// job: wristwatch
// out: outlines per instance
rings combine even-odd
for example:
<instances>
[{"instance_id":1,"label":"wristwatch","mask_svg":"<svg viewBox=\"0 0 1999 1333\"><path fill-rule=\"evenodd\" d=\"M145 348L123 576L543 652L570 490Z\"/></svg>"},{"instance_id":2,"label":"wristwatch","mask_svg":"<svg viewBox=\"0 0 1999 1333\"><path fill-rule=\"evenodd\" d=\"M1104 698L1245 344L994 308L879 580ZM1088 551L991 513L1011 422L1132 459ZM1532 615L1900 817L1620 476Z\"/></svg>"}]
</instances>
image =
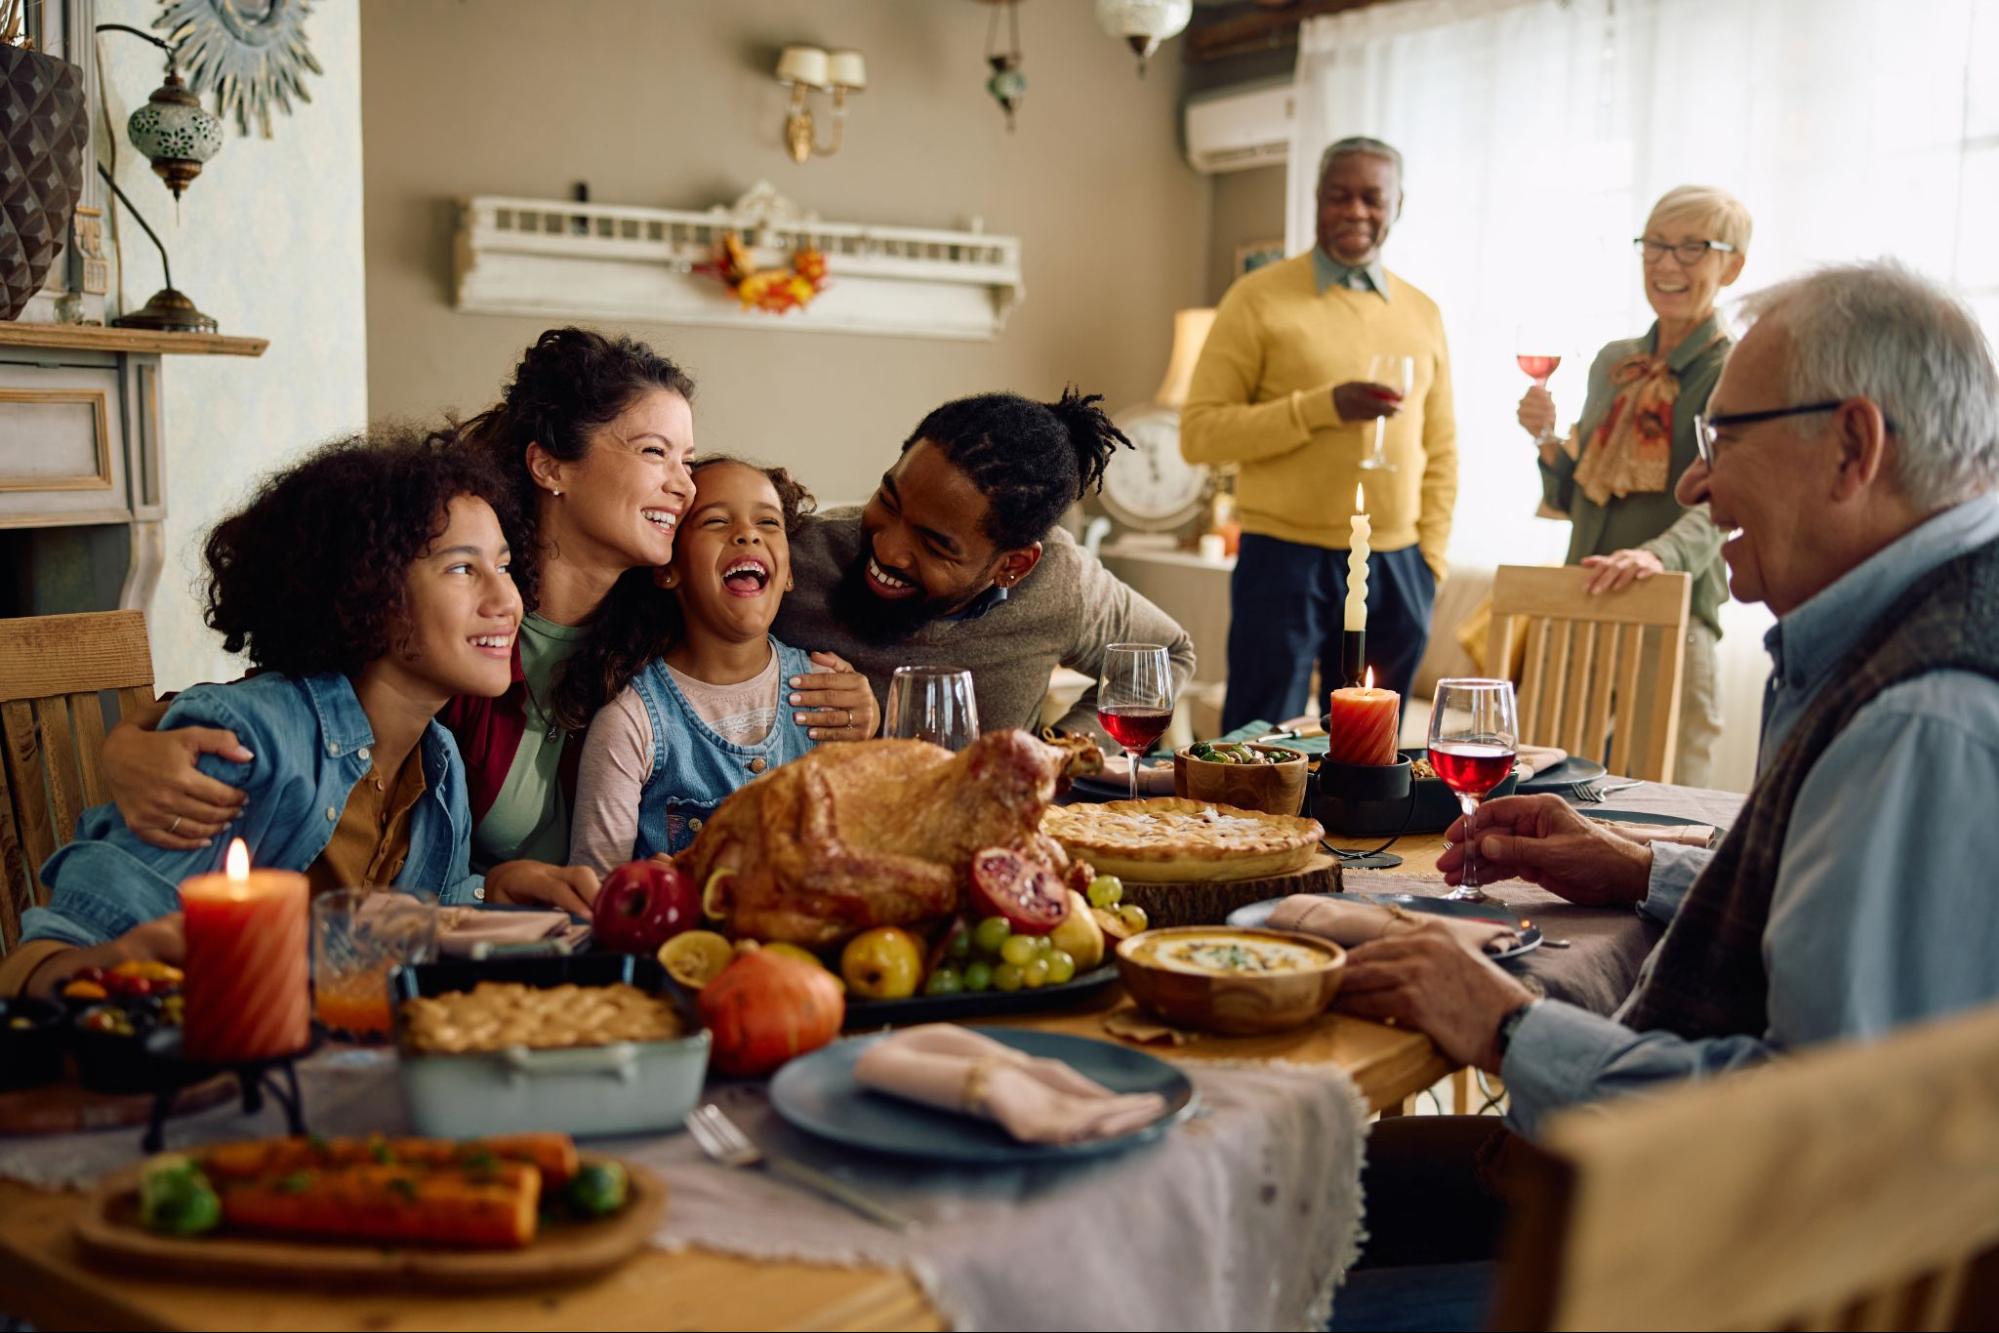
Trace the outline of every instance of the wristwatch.
<instances>
[{"instance_id":1,"label":"wristwatch","mask_svg":"<svg viewBox=\"0 0 1999 1333\"><path fill-rule=\"evenodd\" d=\"M1509 1048L1515 1032L1519 1025L1541 1001L1541 997L1537 996L1511 1010L1500 1020L1496 1034L1495 1043L1497 1054L1503 1060Z\"/></svg>"}]
</instances>

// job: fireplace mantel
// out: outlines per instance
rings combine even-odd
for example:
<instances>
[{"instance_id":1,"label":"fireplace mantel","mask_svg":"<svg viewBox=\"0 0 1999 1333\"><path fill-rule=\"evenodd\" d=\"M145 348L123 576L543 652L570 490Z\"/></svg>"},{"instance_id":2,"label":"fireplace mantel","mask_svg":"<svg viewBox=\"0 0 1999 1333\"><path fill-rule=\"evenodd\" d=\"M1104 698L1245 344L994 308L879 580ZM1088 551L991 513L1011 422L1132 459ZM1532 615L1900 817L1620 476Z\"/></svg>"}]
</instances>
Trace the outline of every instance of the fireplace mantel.
<instances>
[{"instance_id":1,"label":"fireplace mantel","mask_svg":"<svg viewBox=\"0 0 1999 1333\"><path fill-rule=\"evenodd\" d=\"M264 339L49 323L0 323L0 570L0 615L53 614L72 611L149 608L164 562L165 479L160 382L164 357L182 354L257 357L268 347Z\"/></svg>"}]
</instances>

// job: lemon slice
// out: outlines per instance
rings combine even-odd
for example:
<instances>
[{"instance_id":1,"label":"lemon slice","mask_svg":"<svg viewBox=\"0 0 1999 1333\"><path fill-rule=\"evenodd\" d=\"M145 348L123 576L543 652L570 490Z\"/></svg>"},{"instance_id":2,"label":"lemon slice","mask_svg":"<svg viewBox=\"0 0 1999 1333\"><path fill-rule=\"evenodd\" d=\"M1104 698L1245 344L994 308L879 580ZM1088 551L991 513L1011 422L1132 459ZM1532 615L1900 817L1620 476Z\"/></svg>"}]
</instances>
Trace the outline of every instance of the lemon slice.
<instances>
[{"instance_id":1,"label":"lemon slice","mask_svg":"<svg viewBox=\"0 0 1999 1333\"><path fill-rule=\"evenodd\" d=\"M736 957L735 950L729 941L718 933L705 930L690 930L675 936L660 947L657 956L669 975L678 982L692 989L699 990L721 973Z\"/></svg>"}]
</instances>

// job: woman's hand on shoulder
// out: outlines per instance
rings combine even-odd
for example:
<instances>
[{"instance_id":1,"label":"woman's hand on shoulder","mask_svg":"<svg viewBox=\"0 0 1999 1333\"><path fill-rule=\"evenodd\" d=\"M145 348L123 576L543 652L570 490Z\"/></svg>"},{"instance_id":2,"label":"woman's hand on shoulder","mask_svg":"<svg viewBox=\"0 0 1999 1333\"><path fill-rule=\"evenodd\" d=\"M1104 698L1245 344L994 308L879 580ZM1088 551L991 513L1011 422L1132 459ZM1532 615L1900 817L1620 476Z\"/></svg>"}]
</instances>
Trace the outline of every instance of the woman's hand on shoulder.
<instances>
[{"instance_id":1,"label":"woman's hand on shoulder","mask_svg":"<svg viewBox=\"0 0 1999 1333\"><path fill-rule=\"evenodd\" d=\"M586 918L591 915L600 884L596 870L586 866L560 866L529 860L516 860L495 865L485 875L485 903L489 906L521 906L553 908Z\"/></svg>"},{"instance_id":2,"label":"woman's hand on shoulder","mask_svg":"<svg viewBox=\"0 0 1999 1333\"><path fill-rule=\"evenodd\" d=\"M790 679L786 700L794 710L794 720L806 726L813 741L865 740L874 736L880 724L879 707L867 677L836 654L815 651L810 658L820 670Z\"/></svg>"},{"instance_id":3,"label":"woman's hand on shoulder","mask_svg":"<svg viewBox=\"0 0 1999 1333\"><path fill-rule=\"evenodd\" d=\"M186 851L206 846L238 816L247 798L243 791L201 773L194 765L204 752L235 763L252 763L254 756L230 730L196 726L156 729L167 708L164 704L155 704L120 722L104 739L101 769L111 796L127 827L143 841L165 850Z\"/></svg>"}]
</instances>

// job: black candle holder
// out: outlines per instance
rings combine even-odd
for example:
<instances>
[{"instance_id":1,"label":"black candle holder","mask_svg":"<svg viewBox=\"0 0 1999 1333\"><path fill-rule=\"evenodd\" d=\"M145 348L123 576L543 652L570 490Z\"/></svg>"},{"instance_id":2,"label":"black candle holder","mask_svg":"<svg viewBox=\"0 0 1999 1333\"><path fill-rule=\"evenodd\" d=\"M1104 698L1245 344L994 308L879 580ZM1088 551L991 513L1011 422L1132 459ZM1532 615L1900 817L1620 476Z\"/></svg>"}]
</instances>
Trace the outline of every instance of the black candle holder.
<instances>
[{"instance_id":1,"label":"black candle holder","mask_svg":"<svg viewBox=\"0 0 1999 1333\"><path fill-rule=\"evenodd\" d=\"M1341 672L1344 687L1361 688L1365 686L1365 629L1359 630L1343 630L1341 644Z\"/></svg>"},{"instance_id":2,"label":"black candle holder","mask_svg":"<svg viewBox=\"0 0 1999 1333\"><path fill-rule=\"evenodd\" d=\"M1314 809L1316 817L1328 830L1377 829L1398 824L1406 826L1416 804L1411 761L1407 756L1399 756L1395 763L1376 765L1349 764L1326 758L1320 763ZM1363 869L1388 868L1402 864L1402 858L1385 850L1396 839L1392 837L1380 847L1363 853L1332 849L1344 867Z\"/></svg>"},{"instance_id":3,"label":"black candle holder","mask_svg":"<svg viewBox=\"0 0 1999 1333\"><path fill-rule=\"evenodd\" d=\"M316 1031L305 1048L286 1054L252 1061L219 1063L189 1060L184 1056L178 1029L158 1042L148 1053L162 1065L164 1085L157 1089L141 1147L148 1154L158 1153L164 1145L164 1127L182 1090L224 1074L236 1077L241 1093L241 1106L246 1116L261 1113L267 1092L285 1112L288 1134L301 1137L307 1133L295 1063L317 1049L321 1040Z\"/></svg>"}]
</instances>

